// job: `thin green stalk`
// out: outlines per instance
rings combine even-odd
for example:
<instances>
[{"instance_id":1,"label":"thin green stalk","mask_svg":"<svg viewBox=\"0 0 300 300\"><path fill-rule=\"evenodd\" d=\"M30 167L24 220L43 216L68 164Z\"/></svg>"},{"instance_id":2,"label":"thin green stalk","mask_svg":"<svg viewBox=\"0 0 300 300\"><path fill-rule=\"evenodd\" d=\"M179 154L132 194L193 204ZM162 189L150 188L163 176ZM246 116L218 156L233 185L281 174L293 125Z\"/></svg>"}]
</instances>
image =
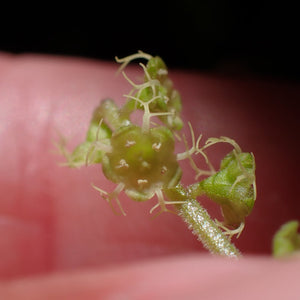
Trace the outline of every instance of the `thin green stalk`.
<instances>
[{"instance_id":1,"label":"thin green stalk","mask_svg":"<svg viewBox=\"0 0 300 300\"><path fill-rule=\"evenodd\" d=\"M214 254L230 257L237 257L241 256L239 250L233 245L216 224L211 218L205 209L201 206L197 200L193 199L188 199L185 203L176 205L179 214L188 225L190 230L192 231L209 251Z\"/></svg>"}]
</instances>

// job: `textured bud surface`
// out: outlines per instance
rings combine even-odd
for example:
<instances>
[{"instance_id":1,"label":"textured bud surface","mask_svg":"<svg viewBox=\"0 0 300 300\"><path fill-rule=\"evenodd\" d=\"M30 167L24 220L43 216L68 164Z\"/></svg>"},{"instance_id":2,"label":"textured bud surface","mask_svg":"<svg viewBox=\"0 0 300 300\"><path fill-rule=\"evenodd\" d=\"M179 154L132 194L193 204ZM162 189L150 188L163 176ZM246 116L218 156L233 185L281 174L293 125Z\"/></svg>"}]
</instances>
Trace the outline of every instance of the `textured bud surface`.
<instances>
[{"instance_id":1,"label":"textured bud surface","mask_svg":"<svg viewBox=\"0 0 300 300\"><path fill-rule=\"evenodd\" d=\"M126 192L133 196L134 200L141 201L151 198L154 194L156 189L159 189L174 186L179 182L181 175L181 171L176 159L174 152L174 139L172 133L165 127L155 127L150 129L149 132L143 132L140 127L134 125L123 127L114 134L111 139L111 152L106 154L103 159L103 171L106 177L112 181L118 183L124 183Z\"/></svg>"}]
</instances>

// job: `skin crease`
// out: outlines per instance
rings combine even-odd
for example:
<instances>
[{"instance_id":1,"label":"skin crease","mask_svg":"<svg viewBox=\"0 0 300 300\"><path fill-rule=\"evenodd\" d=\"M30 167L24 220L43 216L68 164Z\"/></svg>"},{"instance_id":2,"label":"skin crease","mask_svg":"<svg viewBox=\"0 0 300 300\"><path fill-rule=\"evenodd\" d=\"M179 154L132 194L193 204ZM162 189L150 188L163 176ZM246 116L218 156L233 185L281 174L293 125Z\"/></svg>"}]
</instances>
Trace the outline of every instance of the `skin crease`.
<instances>
[{"instance_id":1,"label":"skin crease","mask_svg":"<svg viewBox=\"0 0 300 300\"><path fill-rule=\"evenodd\" d=\"M0 57L0 189L1 193L0 206L0 278L0 299L147 299L171 297L175 299L197 299L201 296L206 299L219 299L224 295L231 299L270 299L291 299L299 288L295 278L299 275L300 261L296 259L277 261L270 258L272 236L282 223L291 219L300 219L300 206L295 197L297 190L296 174L297 162L297 121L296 101L299 97L300 91L295 85L279 81L225 78L190 72L170 71L170 76L182 96L184 120L192 123L196 136L204 132L203 143L207 137L227 136L236 140L244 151L254 152L256 160L258 197L253 212L246 220L246 227L240 238L233 241L245 256L239 262L210 256L177 216L165 213L154 219L149 214L149 210L156 203L155 199L142 203L136 203L121 194L120 199L128 217L114 214L108 205L91 186L92 183L111 192L115 186L102 176L101 167L95 166L78 170L60 167L61 157L53 153L53 141L58 140L59 133L69 138L70 149L83 139L93 110L100 100L109 97L124 101L123 95L131 88L121 76L114 76L118 66L114 64L82 59L31 55L16 56L3 53ZM214 146L211 157L215 167L222 156L231 150L228 145ZM212 215L219 216L219 210L203 198L202 202ZM140 73L136 66L128 69L127 73L135 82ZM184 182L193 182L193 173L189 171L183 178ZM183 172L189 170L189 165L183 163ZM185 125L185 132L190 142L188 129Z\"/></svg>"}]
</instances>

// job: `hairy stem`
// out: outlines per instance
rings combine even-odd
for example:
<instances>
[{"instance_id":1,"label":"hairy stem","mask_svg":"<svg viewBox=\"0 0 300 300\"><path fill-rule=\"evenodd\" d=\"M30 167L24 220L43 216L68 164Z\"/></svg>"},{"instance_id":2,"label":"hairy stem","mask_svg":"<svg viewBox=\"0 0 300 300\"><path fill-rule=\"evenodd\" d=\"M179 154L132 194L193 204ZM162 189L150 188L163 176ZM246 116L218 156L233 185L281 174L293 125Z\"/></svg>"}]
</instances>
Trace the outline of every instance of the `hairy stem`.
<instances>
[{"instance_id":1,"label":"hairy stem","mask_svg":"<svg viewBox=\"0 0 300 300\"><path fill-rule=\"evenodd\" d=\"M193 199L188 199L185 203L176 205L179 214L188 225L192 231L209 251L214 254L231 257L237 257L241 256L239 250L233 245L216 224L211 218L205 209L199 204L197 200Z\"/></svg>"}]
</instances>

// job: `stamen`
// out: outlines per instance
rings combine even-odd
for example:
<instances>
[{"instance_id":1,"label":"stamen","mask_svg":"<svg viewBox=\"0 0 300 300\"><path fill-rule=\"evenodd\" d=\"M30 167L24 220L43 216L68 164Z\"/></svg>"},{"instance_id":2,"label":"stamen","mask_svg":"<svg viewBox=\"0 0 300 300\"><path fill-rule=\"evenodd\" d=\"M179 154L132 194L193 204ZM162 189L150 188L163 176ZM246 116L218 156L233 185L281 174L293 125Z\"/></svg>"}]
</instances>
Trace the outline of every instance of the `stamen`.
<instances>
[{"instance_id":1,"label":"stamen","mask_svg":"<svg viewBox=\"0 0 300 300\"><path fill-rule=\"evenodd\" d=\"M127 140L125 146L127 148L128 148L136 144L136 141L132 140Z\"/></svg>"},{"instance_id":2,"label":"stamen","mask_svg":"<svg viewBox=\"0 0 300 300\"><path fill-rule=\"evenodd\" d=\"M161 170L161 174L165 174L167 172L168 168L166 166L162 166Z\"/></svg>"},{"instance_id":3,"label":"stamen","mask_svg":"<svg viewBox=\"0 0 300 300\"><path fill-rule=\"evenodd\" d=\"M156 151L157 152L159 152L162 145L160 142L159 143L155 143L152 145L152 149Z\"/></svg>"},{"instance_id":4,"label":"stamen","mask_svg":"<svg viewBox=\"0 0 300 300\"><path fill-rule=\"evenodd\" d=\"M139 186L144 186L144 185L148 184L148 180L144 179L138 179L137 182Z\"/></svg>"},{"instance_id":5,"label":"stamen","mask_svg":"<svg viewBox=\"0 0 300 300\"><path fill-rule=\"evenodd\" d=\"M114 168L118 168L116 169L120 168L124 168L128 169L129 167L129 166L126 161L125 159L121 159L119 162L119 165L118 165Z\"/></svg>"}]
</instances>

